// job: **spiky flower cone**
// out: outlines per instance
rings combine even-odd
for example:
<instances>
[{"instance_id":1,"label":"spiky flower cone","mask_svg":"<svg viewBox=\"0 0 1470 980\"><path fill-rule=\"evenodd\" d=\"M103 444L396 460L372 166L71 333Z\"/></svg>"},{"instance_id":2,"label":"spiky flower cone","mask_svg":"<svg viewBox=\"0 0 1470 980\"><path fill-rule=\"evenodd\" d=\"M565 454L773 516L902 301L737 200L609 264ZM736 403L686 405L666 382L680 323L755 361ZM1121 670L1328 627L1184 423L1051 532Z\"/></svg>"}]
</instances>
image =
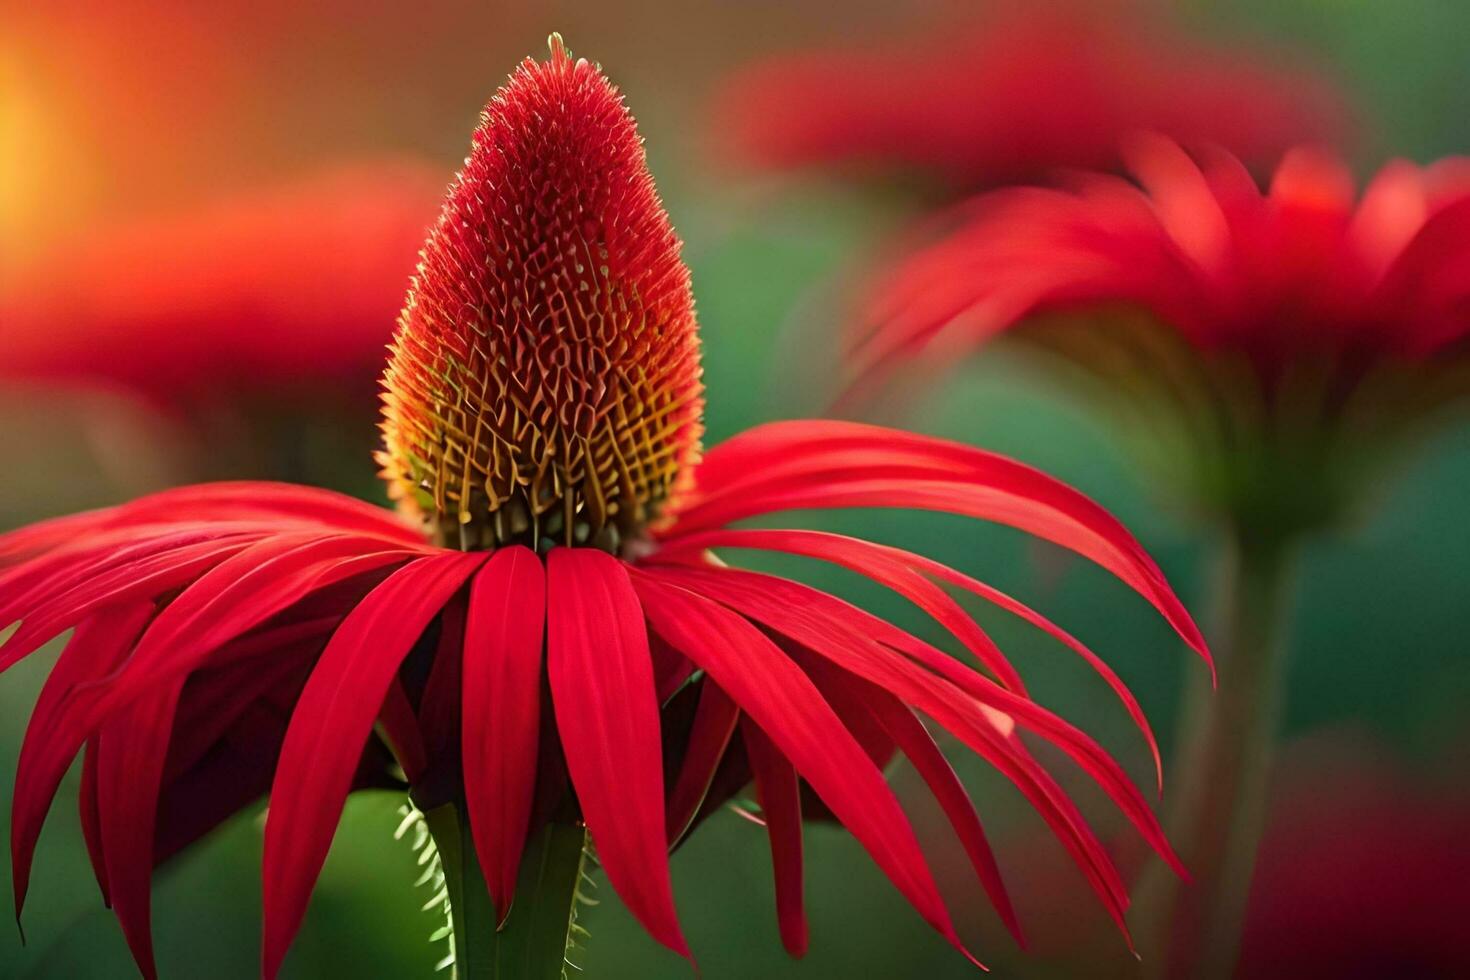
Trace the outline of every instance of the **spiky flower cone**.
<instances>
[{"instance_id":1,"label":"spiky flower cone","mask_svg":"<svg viewBox=\"0 0 1470 980\"><path fill-rule=\"evenodd\" d=\"M693 298L678 240L656 193L635 124L618 93L593 64L570 58L559 37L553 36L549 62L526 61L485 109L473 145L426 246L395 337L385 378L384 473L394 498L427 521L440 539L478 549L515 542L537 547L590 543L615 553L653 519L698 452L703 402Z\"/></svg>"}]
</instances>

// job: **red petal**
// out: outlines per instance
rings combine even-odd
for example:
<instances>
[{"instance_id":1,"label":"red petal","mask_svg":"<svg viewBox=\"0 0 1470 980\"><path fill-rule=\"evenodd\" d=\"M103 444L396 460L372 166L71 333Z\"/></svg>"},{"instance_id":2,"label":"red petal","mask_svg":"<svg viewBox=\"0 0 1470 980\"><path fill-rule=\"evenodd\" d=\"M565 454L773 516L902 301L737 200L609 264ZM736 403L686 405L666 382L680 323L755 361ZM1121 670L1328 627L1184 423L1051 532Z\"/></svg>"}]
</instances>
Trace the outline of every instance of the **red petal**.
<instances>
[{"instance_id":1,"label":"red petal","mask_svg":"<svg viewBox=\"0 0 1470 980\"><path fill-rule=\"evenodd\" d=\"M22 624L0 649L0 670L7 669L52 638L98 610L139 600L152 600L163 593L182 586L246 548L242 541L226 544L207 542L127 564L89 579L29 610Z\"/></svg>"},{"instance_id":2,"label":"red petal","mask_svg":"<svg viewBox=\"0 0 1470 980\"><path fill-rule=\"evenodd\" d=\"M110 510L94 510L44 520L0 534L0 564L8 564L13 561L22 560L85 536Z\"/></svg>"},{"instance_id":3,"label":"red petal","mask_svg":"<svg viewBox=\"0 0 1470 980\"><path fill-rule=\"evenodd\" d=\"M1394 160L1385 165L1374 177L1365 190L1350 225L1348 237L1365 263L1370 282L1376 282L1400 255L1423 226L1430 210L1425 179L1418 166L1403 160Z\"/></svg>"},{"instance_id":4,"label":"red petal","mask_svg":"<svg viewBox=\"0 0 1470 980\"><path fill-rule=\"evenodd\" d=\"M1073 854L1121 927L1127 895L1111 861L1072 804L1015 739L1002 736L970 693L904 660L883 643L907 637L900 630L824 593L779 578L725 569L716 572L663 568L656 571L658 578L711 597L771 627L930 715L1013 781L1028 797ZM1155 823L1144 835L1167 859L1173 856ZM932 651L935 666L958 663L938 651ZM1096 766L1084 767L1097 778ZM908 636L909 646L923 646ZM1032 705L1027 714L1041 710Z\"/></svg>"},{"instance_id":5,"label":"red petal","mask_svg":"<svg viewBox=\"0 0 1470 980\"><path fill-rule=\"evenodd\" d=\"M12 872L17 918L24 906L35 845L60 783L81 745L92 735L91 729L63 725L65 718L62 709L66 695L77 683L109 671L124 658L155 609L151 604L109 608L78 627L52 670L38 698L19 754L12 808L11 835Z\"/></svg>"},{"instance_id":6,"label":"red petal","mask_svg":"<svg viewBox=\"0 0 1470 980\"><path fill-rule=\"evenodd\" d=\"M697 534L678 540L654 557L684 558L686 550L695 554L707 548L734 547L766 548L834 561L884 581L879 575L892 576L891 563L895 562L953 585L963 588L1021 618L1052 636L1082 657L1113 690L1144 737L1153 758L1158 785L1162 790L1162 767L1159 749L1150 724L1131 691L1104 661L1074 637L1025 605L999 590L930 559L899 549L825 532L796 530L731 529ZM868 572L868 559L880 559L885 563L874 572ZM1016 684L1007 684L1018 693L1026 692Z\"/></svg>"},{"instance_id":7,"label":"red petal","mask_svg":"<svg viewBox=\"0 0 1470 980\"><path fill-rule=\"evenodd\" d=\"M558 547L548 554L547 663L556 721L577 798L607 877L632 913L656 940L689 959L690 953L678 923L669 870L658 706L644 617L622 562L594 549Z\"/></svg>"},{"instance_id":8,"label":"red petal","mask_svg":"<svg viewBox=\"0 0 1470 980\"><path fill-rule=\"evenodd\" d=\"M703 585L696 583L687 592L677 573L635 571L633 579L653 626L704 669L774 742L833 813L861 843L898 889L933 927L963 951L907 819L881 773L807 677L772 641L739 615L703 596Z\"/></svg>"},{"instance_id":9,"label":"red petal","mask_svg":"<svg viewBox=\"0 0 1470 980\"><path fill-rule=\"evenodd\" d=\"M836 708L845 713L869 712L909 760L934 795L949 819L993 905L1018 944L1025 945L1015 912L981 822L968 793L919 718L896 698L873 685L864 682L813 655L800 661Z\"/></svg>"},{"instance_id":10,"label":"red petal","mask_svg":"<svg viewBox=\"0 0 1470 980\"><path fill-rule=\"evenodd\" d=\"M808 421L776 423L749 430L710 451L695 472L697 491L679 512L668 535L672 538L760 514L797 509L856 507L898 507L954 513L1007 524L1072 550L1102 565L1149 600L1192 648L1209 660L1203 637L1153 561L1125 527L1089 498L1035 469L1008 458L957 443L857 423Z\"/></svg>"},{"instance_id":11,"label":"red petal","mask_svg":"<svg viewBox=\"0 0 1470 980\"><path fill-rule=\"evenodd\" d=\"M177 529L192 523L254 522L260 531L281 530L284 522L305 525L324 531L352 532L375 536L410 547L423 547L423 534L403 521L396 513L343 494L316 488L275 482L239 481L195 485L166 490L120 505L49 520L0 535L0 564L7 564L77 541L90 541L106 531L155 525Z\"/></svg>"},{"instance_id":12,"label":"red petal","mask_svg":"<svg viewBox=\"0 0 1470 980\"><path fill-rule=\"evenodd\" d=\"M458 601L458 597L442 613L439 620L439 634L431 665L424 681L418 708L418 724L429 757L437 757L444 753L453 754L458 751L462 735L462 720L463 656L467 615L466 603Z\"/></svg>"},{"instance_id":13,"label":"red petal","mask_svg":"<svg viewBox=\"0 0 1470 980\"><path fill-rule=\"evenodd\" d=\"M514 546L497 550L475 578L471 589L462 656L462 737L466 801L478 858L501 922L509 912L525 842L536 781L540 715L543 640L546 618L546 578L540 558L526 547Z\"/></svg>"},{"instance_id":14,"label":"red petal","mask_svg":"<svg viewBox=\"0 0 1470 980\"><path fill-rule=\"evenodd\" d=\"M317 620L256 632L221 649L216 660L230 662L191 674L179 707L165 780L171 782L199 762L251 707L279 692L286 692L287 711L293 703L323 646L340 621L340 617Z\"/></svg>"},{"instance_id":15,"label":"red petal","mask_svg":"<svg viewBox=\"0 0 1470 980\"><path fill-rule=\"evenodd\" d=\"M99 741L95 735L85 746L78 798L79 817L89 859L105 905L110 907L111 903L101 832L101 822L98 795L98 774L97 765Z\"/></svg>"},{"instance_id":16,"label":"red petal","mask_svg":"<svg viewBox=\"0 0 1470 980\"><path fill-rule=\"evenodd\" d=\"M894 683L910 689L913 679L933 680L932 673L912 674L904 669L902 658L895 661L896 651L919 662L986 707L1015 718L1062 749L1097 781L1150 844L1182 876L1187 876L1159 826L1157 818L1117 762L1089 736L1044 707L1008 691L934 647L896 627L837 598L790 581L732 569L708 570L688 569L694 576L717 574L725 588L741 577L750 586L768 588L773 595L786 595L787 601L804 603L814 615L838 626L862 642L855 650L869 669L888 679L868 678L897 693ZM776 613L789 623L791 617Z\"/></svg>"},{"instance_id":17,"label":"red petal","mask_svg":"<svg viewBox=\"0 0 1470 980\"><path fill-rule=\"evenodd\" d=\"M1227 261L1232 243L1230 229L1220 205L1197 163L1174 141L1156 134L1139 134L1132 137L1125 148L1127 164L1147 193L1159 223L1178 247L1205 272L1215 272Z\"/></svg>"},{"instance_id":18,"label":"red petal","mask_svg":"<svg viewBox=\"0 0 1470 980\"><path fill-rule=\"evenodd\" d=\"M410 784L418 782L423 776L428 765L428 759L414 710L400 681L396 676L389 686L379 716L379 721L396 758Z\"/></svg>"},{"instance_id":19,"label":"red petal","mask_svg":"<svg viewBox=\"0 0 1470 980\"><path fill-rule=\"evenodd\" d=\"M102 706L122 703L146 686L163 678L195 670L211 653L296 602L329 585L409 557L403 549L383 550L380 541L360 537L324 536L314 533L278 534L243 551L209 571L170 603L147 630L127 664L101 698Z\"/></svg>"},{"instance_id":20,"label":"red petal","mask_svg":"<svg viewBox=\"0 0 1470 980\"><path fill-rule=\"evenodd\" d=\"M10 596L0 607L0 623L8 623L25 616L35 616L39 604L64 595L79 584L126 565L144 569L151 567L141 562L196 545L237 541L242 546L265 535L261 530L243 530L240 525L184 526L154 533L125 529L92 535L83 542L71 542L0 573L0 593Z\"/></svg>"},{"instance_id":21,"label":"red petal","mask_svg":"<svg viewBox=\"0 0 1470 980\"><path fill-rule=\"evenodd\" d=\"M354 532L383 538L410 547L423 547L423 534L406 523L394 512L337 492L292 484L255 481L235 481L187 486L155 493L112 509L107 524L116 525L193 521L258 520L278 527L283 519L316 525L327 531Z\"/></svg>"},{"instance_id":22,"label":"red petal","mask_svg":"<svg viewBox=\"0 0 1470 980\"><path fill-rule=\"evenodd\" d=\"M699 533L675 541L665 548L676 555L723 547L751 547L807 556L831 562L864 575L902 595L927 613L958 639L1009 688L1022 695L1026 691L1019 675L990 637L949 594L912 568L907 553L832 533L800 530L732 529Z\"/></svg>"},{"instance_id":23,"label":"red petal","mask_svg":"<svg viewBox=\"0 0 1470 980\"><path fill-rule=\"evenodd\" d=\"M102 852L105 858L110 899L139 969L150 980L156 977L150 922L150 889L154 852L154 835L160 788L175 712L184 681L181 677L147 693L108 720L101 730L101 756L98 763L98 805L105 818L101 823Z\"/></svg>"},{"instance_id":24,"label":"red petal","mask_svg":"<svg viewBox=\"0 0 1470 980\"><path fill-rule=\"evenodd\" d=\"M742 736L755 778L758 797L770 843L775 879L776 909L783 945L792 956L800 958L808 951L809 930L804 908L801 812L798 773L791 763L748 716L741 723Z\"/></svg>"},{"instance_id":25,"label":"red petal","mask_svg":"<svg viewBox=\"0 0 1470 980\"><path fill-rule=\"evenodd\" d=\"M297 703L277 765L265 833L263 872L264 914L262 968L266 979L274 978L305 913L309 894L324 862L366 740L401 661L432 620L487 556L482 553L447 552L411 561L384 580L347 617L327 645Z\"/></svg>"},{"instance_id":26,"label":"red petal","mask_svg":"<svg viewBox=\"0 0 1470 980\"><path fill-rule=\"evenodd\" d=\"M703 682L679 774L668 800L666 815L670 846L676 844L689 829L709 790L732 737L739 717L738 707L717 684L707 678Z\"/></svg>"},{"instance_id":27,"label":"red petal","mask_svg":"<svg viewBox=\"0 0 1470 980\"><path fill-rule=\"evenodd\" d=\"M649 634L650 653L653 663L657 696L660 705L665 705L673 696L679 692L694 671L694 667L683 654L669 646L667 642L655 634Z\"/></svg>"}]
</instances>

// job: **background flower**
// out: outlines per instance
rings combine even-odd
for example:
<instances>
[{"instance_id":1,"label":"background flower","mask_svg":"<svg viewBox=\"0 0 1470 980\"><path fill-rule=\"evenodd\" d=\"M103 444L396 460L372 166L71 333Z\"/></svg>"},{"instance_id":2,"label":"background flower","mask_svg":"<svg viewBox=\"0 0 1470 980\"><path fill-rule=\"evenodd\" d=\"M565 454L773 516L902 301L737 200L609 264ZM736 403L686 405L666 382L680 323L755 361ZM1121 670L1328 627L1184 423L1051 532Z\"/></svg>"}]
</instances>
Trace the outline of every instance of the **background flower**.
<instances>
[{"instance_id":1,"label":"background flower","mask_svg":"<svg viewBox=\"0 0 1470 980\"><path fill-rule=\"evenodd\" d=\"M442 192L443 177L421 163L402 160L358 164L164 217L93 229L8 272L0 281L0 317L6 322L6 355L0 362L0 384L121 393L138 398L188 435L202 474L236 474L270 446L283 456L308 415L325 422L370 409L391 325L427 223ZM345 444L359 451L371 434L368 428L340 433Z\"/></svg>"},{"instance_id":2,"label":"background flower","mask_svg":"<svg viewBox=\"0 0 1470 980\"><path fill-rule=\"evenodd\" d=\"M1382 168L1356 203L1352 176L1329 154L1301 148L1286 156L1263 194L1234 157L1214 151L1195 161L1171 141L1149 136L1131 142L1130 162L1141 188L1108 176L1080 177L1076 190L1020 188L977 198L950 215L949 228L899 261L877 289L855 338L853 358L858 377L890 371L915 356L953 357L1006 332L1033 337L1147 430L1135 441L1177 488L1185 505L1226 523L1285 534L1340 518L1374 478L1366 468L1440 410L1470 391L1470 320L1463 269L1470 256L1470 164L1452 158L1423 169L1401 160Z\"/></svg>"},{"instance_id":3,"label":"background flower","mask_svg":"<svg viewBox=\"0 0 1470 980\"><path fill-rule=\"evenodd\" d=\"M1324 153L1298 149L1286 157L1263 194L1235 158L1215 151L1198 163L1169 140L1150 136L1132 143L1130 162L1141 186L1101 175L1077 178L1075 190L1013 189L978 198L955 213L952 228L899 263L878 293L855 349L856 374L865 381L924 354L953 359L1005 332L1035 339L1106 405L1117 407L1144 459L1170 482L1177 501L1210 521L1227 544L1216 639L1226 651L1221 696L1196 692L1184 737L1186 778L1171 823L1204 882L1194 893L1146 881L1140 904L1174 975L1227 971L1237 945L1264 808L1269 759L1281 706L1286 622L1297 550L1307 533L1340 525L1426 420L1470 394L1470 311L1462 271L1470 251L1470 191L1464 162L1450 159L1424 170L1400 161L1382 169L1355 205L1352 178L1343 165Z\"/></svg>"},{"instance_id":4,"label":"background flower","mask_svg":"<svg viewBox=\"0 0 1470 980\"><path fill-rule=\"evenodd\" d=\"M818 165L856 173L923 176L958 192L1042 176L1066 167L1110 169L1117 164L1120 139L1139 130L1157 130L1184 140L1216 142L1253 161L1266 161L1296 141L1333 136L1343 130L1345 111L1326 81L1299 68L1274 67L1246 46L1219 47L1171 22L1160 4L1127 0L1069 0L1061 2L991 4L985 15L966 14L932 27L929 36L853 50L816 49L777 57L750 66L726 81L715 111L714 129L722 149L754 166L780 168Z\"/></svg>"},{"instance_id":5,"label":"background flower","mask_svg":"<svg viewBox=\"0 0 1470 980\"><path fill-rule=\"evenodd\" d=\"M1293 745L1284 752L1276 783L1281 787L1262 846L1243 946L1241 974L1266 978L1299 976L1320 969L1347 978L1375 976L1386 970L1408 977L1454 976L1470 966L1457 926L1470 904L1470 851L1461 838L1470 808L1463 786L1441 775L1460 764L1459 751L1446 746L1437 771L1424 772L1359 733L1335 733Z\"/></svg>"}]
</instances>

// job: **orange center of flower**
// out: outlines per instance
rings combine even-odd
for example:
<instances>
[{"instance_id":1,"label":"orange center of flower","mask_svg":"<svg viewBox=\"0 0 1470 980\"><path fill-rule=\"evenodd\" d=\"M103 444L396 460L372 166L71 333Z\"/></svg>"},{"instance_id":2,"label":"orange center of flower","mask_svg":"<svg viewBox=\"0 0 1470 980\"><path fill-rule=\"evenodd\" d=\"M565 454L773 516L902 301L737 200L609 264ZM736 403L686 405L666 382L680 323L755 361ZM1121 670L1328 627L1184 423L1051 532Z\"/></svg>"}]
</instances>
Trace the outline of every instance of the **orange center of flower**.
<instances>
[{"instance_id":1,"label":"orange center of flower","mask_svg":"<svg viewBox=\"0 0 1470 980\"><path fill-rule=\"evenodd\" d=\"M383 476L402 507L422 517L439 540L472 549L517 542L541 548L556 544L588 544L617 552L654 520L699 451L702 405L698 339L688 272L679 257L680 244L657 196L633 119L598 67L572 59L554 34L549 62L525 61L485 108L468 158L425 245L393 342L385 378Z\"/></svg>"}]
</instances>

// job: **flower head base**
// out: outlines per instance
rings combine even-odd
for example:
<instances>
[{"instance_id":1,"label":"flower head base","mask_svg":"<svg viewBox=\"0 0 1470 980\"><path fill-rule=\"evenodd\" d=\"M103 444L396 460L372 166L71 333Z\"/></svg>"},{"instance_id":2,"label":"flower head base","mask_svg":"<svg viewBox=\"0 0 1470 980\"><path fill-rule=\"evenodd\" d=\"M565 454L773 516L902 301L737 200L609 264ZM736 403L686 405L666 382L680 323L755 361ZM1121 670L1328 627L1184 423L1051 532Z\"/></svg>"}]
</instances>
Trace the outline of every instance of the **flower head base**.
<instances>
[{"instance_id":1,"label":"flower head base","mask_svg":"<svg viewBox=\"0 0 1470 980\"><path fill-rule=\"evenodd\" d=\"M439 537L473 549L518 542L542 549L553 544L591 544L616 552L653 520L698 452L702 403L698 337L688 273L679 256L680 244L657 196L635 125L617 92L595 65L571 57L554 34L549 62L525 61L483 112L471 153L428 240L395 337L385 380L383 475L403 507L422 516Z\"/></svg>"}]
</instances>

